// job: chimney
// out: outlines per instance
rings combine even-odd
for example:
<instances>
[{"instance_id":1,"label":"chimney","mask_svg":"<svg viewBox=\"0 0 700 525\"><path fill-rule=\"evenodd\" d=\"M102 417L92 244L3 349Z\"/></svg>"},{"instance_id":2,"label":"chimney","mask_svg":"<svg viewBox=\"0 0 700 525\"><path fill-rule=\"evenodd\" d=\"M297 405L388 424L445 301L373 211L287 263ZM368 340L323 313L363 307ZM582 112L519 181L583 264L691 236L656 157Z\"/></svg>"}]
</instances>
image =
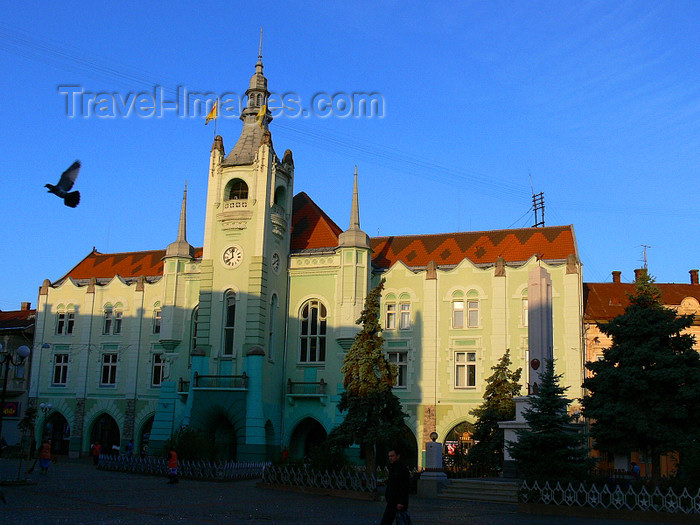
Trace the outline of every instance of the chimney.
<instances>
[{"instance_id":1,"label":"chimney","mask_svg":"<svg viewBox=\"0 0 700 525\"><path fill-rule=\"evenodd\" d=\"M699 284L698 275L698 269L693 269L689 271L690 275L690 284L694 285L698 285Z\"/></svg>"},{"instance_id":2,"label":"chimney","mask_svg":"<svg viewBox=\"0 0 700 525\"><path fill-rule=\"evenodd\" d=\"M612 271L612 282L614 283L618 283L618 285L621 281L621 271Z\"/></svg>"},{"instance_id":3,"label":"chimney","mask_svg":"<svg viewBox=\"0 0 700 525\"><path fill-rule=\"evenodd\" d=\"M23 311L27 311L31 309L31 302L21 302L21 310ZM697 270L695 276L697 282Z\"/></svg>"},{"instance_id":4,"label":"chimney","mask_svg":"<svg viewBox=\"0 0 700 525\"><path fill-rule=\"evenodd\" d=\"M645 268L639 268L641 269L636 269L634 270L635 276L635 282L639 281L641 277L647 273L647 269Z\"/></svg>"}]
</instances>

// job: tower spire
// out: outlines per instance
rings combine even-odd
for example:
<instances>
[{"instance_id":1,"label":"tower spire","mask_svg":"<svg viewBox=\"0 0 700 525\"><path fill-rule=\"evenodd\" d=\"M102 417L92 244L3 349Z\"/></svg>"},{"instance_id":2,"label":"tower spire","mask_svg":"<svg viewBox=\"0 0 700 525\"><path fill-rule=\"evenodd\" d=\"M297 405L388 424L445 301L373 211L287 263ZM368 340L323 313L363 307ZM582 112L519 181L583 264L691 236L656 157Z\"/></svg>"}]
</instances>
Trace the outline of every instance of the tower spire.
<instances>
[{"instance_id":1,"label":"tower spire","mask_svg":"<svg viewBox=\"0 0 700 525\"><path fill-rule=\"evenodd\" d=\"M339 235L339 246L354 247L369 248L369 239L366 233L362 231L360 227L359 210L359 199L357 166L355 166L354 183L350 219L350 224L348 229Z\"/></svg>"},{"instance_id":2,"label":"tower spire","mask_svg":"<svg viewBox=\"0 0 700 525\"><path fill-rule=\"evenodd\" d=\"M259 62L262 62L262 53L263 33L263 28L261 25L260 31L260 35L259 52L259 57L258 55Z\"/></svg>"},{"instance_id":3,"label":"tower spire","mask_svg":"<svg viewBox=\"0 0 700 525\"><path fill-rule=\"evenodd\" d=\"M194 254L194 248L186 241L186 215L187 193L187 183L186 181L183 196L182 205L179 222L177 239L167 247L165 257L183 257L192 258Z\"/></svg>"},{"instance_id":4,"label":"tower spire","mask_svg":"<svg viewBox=\"0 0 700 525\"><path fill-rule=\"evenodd\" d=\"M359 207L359 201L357 179L357 166L355 166L354 181L354 185L352 201L351 210L350 225L349 230L360 230Z\"/></svg>"}]
</instances>

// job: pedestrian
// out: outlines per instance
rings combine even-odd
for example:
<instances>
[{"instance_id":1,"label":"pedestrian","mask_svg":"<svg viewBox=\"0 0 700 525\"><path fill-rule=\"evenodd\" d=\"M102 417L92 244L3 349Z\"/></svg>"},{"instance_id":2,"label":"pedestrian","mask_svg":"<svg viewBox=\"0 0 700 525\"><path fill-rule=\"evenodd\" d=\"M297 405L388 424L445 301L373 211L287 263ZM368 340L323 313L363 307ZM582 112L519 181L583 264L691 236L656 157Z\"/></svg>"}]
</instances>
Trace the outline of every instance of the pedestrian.
<instances>
[{"instance_id":1,"label":"pedestrian","mask_svg":"<svg viewBox=\"0 0 700 525\"><path fill-rule=\"evenodd\" d=\"M408 468L400 459L400 454L396 448L389 450L388 456L389 462L389 476L386 483L386 489L385 493L386 507L380 523L380 525L391 525L398 517L407 518L408 503L410 483L410 474Z\"/></svg>"},{"instance_id":2,"label":"pedestrian","mask_svg":"<svg viewBox=\"0 0 700 525\"><path fill-rule=\"evenodd\" d=\"M287 462L289 454L287 447L285 446L283 450L282 449L281 458L282 462L285 463Z\"/></svg>"},{"instance_id":3,"label":"pedestrian","mask_svg":"<svg viewBox=\"0 0 700 525\"><path fill-rule=\"evenodd\" d=\"M132 455L134 446L133 439L131 439L126 446L126 447L125 451L128 456Z\"/></svg>"},{"instance_id":4,"label":"pedestrian","mask_svg":"<svg viewBox=\"0 0 700 525\"><path fill-rule=\"evenodd\" d=\"M168 455L168 461L167 468L169 481L166 483L171 484L179 483L177 478L178 470L178 463L177 454L172 448Z\"/></svg>"},{"instance_id":5,"label":"pedestrian","mask_svg":"<svg viewBox=\"0 0 700 525\"><path fill-rule=\"evenodd\" d=\"M639 466L636 462L631 462L631 475L636 479L640 478L641 472L641 470Z\"/></svg>"},{"instance_id":6,"label":"pedestrian","mask_svg":"<svg viewBox=\"0 0 700 525\"><path fill-rule=\"evenodd\" d=\"M40 449L39 454L39 461L41 469L41 474L47 474L50 465L51 459L51 440L44 440Z\"/></svg>"},{"instance_id":7,"label":"pedestrian","mask_svg":"<svg viewBox=\"0 0 700 525\"><path fill-rule=\"evenodd\" d=\"M95 466L98 466L99 458L101 451L101 444L98 440L93 446L92 448L92 452L93 462Z\"/></svg>"}]
</instances>

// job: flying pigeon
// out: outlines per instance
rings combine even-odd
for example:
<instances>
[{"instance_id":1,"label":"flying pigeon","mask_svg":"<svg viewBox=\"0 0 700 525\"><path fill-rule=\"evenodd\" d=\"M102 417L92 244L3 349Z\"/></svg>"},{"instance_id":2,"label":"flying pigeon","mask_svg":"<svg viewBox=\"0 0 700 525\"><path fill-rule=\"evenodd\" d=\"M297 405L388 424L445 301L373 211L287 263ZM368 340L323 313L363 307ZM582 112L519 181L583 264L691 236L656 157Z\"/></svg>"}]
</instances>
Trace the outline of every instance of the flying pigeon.
<instances>
[{"instance_id":1,"label":"flying pigeon","mask_svg":"<svg viewBox=\"0 0 700 525\"><path fill-rule=\"evenodd\" d=\"M46 184L45 187L48 188L48 192L52 193L64 199L64 205L74 208L80 203L80 193L77 191L69 192L73 186L78 175L81 165L80 161L76 160L66 171L64 171L57 185Z\"/></svg>"}]
</instances>

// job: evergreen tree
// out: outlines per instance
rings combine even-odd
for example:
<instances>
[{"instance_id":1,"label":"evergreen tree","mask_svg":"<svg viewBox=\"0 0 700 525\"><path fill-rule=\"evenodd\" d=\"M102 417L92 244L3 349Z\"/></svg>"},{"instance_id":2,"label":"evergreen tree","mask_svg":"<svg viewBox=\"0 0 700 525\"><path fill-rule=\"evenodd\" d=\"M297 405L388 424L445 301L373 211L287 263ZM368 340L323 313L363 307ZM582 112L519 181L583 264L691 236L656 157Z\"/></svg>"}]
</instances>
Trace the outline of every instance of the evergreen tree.
<instances>
[{"instance_id":1,"label":"evergreen tree","mask_svg":"<svg viewBox=\"0 0 700 525\"><path fill-rule=\"evenodd\" d=\"M341 370L344 375L343 383L345 390L342 394L338 406L339 411L347 413L342 423L330 432L329 438L330 442L346 446L358 444L364 457L367 473L374 473L376 466L376 445L391 446L400 436L406 415L403 411L399 400L394 394L392 390L397 374L395 366L390 364L382 351L383 341L379 319L380 299L384 284L383 278L378 285L368 294L361 316L357 323L362 325L362 330L356 334L353 344L345 357L343 366Z\"/></svg>"},{"instance_id":2,"label":"evergreen tree","mask_svg":"<svg viewBox=\"0 0 700 525\"><path fill-rule=\"evenodd\" d=\"M571 481L584 479L591 465L584 435L573 425L567 412L567 407L570 402L564 395L568 387L562 387L559 383L561 376L554 373L554 360L547 360L545 371L542 375L538 393L528 396L530 403L523 413L524 417L528 424L528 428L517 431L519 441L508 443L510 455L516 460L520 476L525 479L545 481Z\"/></svg>"},{"instance_id":3,"label":"evergreen tree","mask_svg":"<svg viewBox=\"0 0 700 525\"><path fill-rule=\"evenodd\" d=\"M652 459L652 476L660 476L660 459L662 454L685 449L690 440L700 438L700 422L695 411L700 404L700 355L693 349L694 337L679 333L692 324L693 315L680 316L674 311L663 306L661 295L652 278L643 273L637 280L635 293L630 296L630 304L622 315L598 327L613 339L611 346L603 352L603 360L587 363L585 367L594 374L585 380L583 386L591 392L583 398L583 415L591 420L591 433L597 450L622 454L637 451L649 454Z\"/></svg>"},{"instance_id":4,"label":"evergreen tree","mask_svg":"<svg viewBox=\"0 0 700 525\"><path fill-rule=\"evenodd\" d=\"M469 451L468 459L470 464L480 467L487 472L500 471L503 466L504 432L498 425L499 421L513 420L515 416L515 403L513 398L520 393L521 386L519 382L521 377L522 369L511 371L510 367L512 363L508 348L496 365L492 367L493 373L487 380L485 392L483 396L484 402L470 413L477 418L474 427L473 439L476 443Z\"/></svg>"}]
</instances>

